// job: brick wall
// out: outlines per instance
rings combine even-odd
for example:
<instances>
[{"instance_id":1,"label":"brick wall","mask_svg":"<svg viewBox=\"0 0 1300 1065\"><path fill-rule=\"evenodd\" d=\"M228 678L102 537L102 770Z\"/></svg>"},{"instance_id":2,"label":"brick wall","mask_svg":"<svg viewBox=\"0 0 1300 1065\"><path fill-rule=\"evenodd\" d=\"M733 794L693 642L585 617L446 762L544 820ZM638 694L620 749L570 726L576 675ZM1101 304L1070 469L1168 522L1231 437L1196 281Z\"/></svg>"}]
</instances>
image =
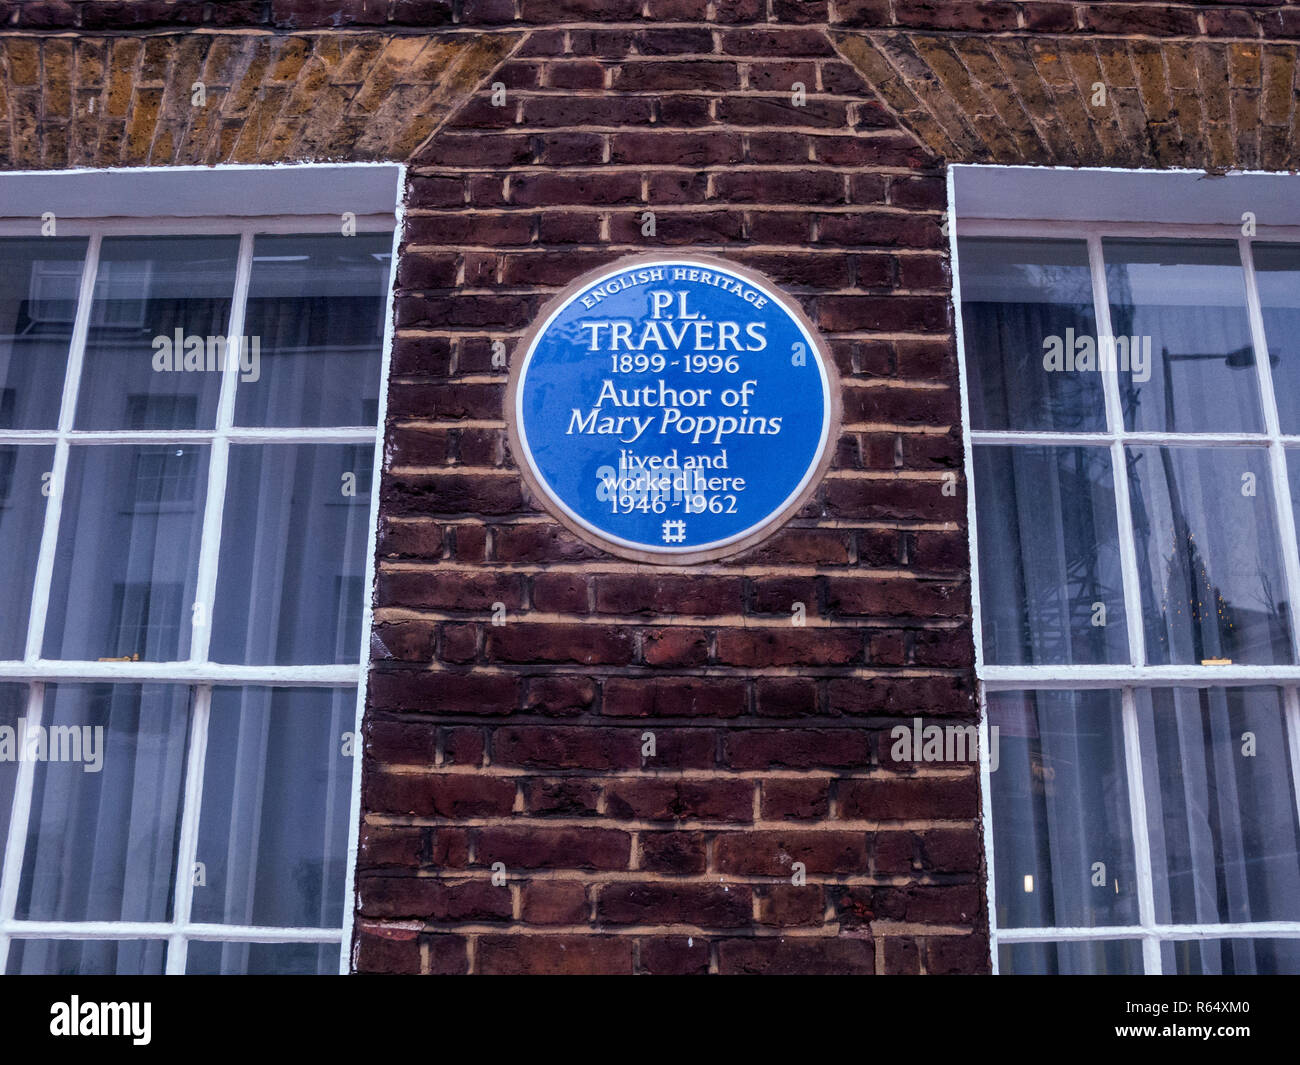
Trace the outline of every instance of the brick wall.
<instances>
[{"instance_id":1,"label":"brick wall","mask_svg":"<svg viewBox=\"0 0 1300 1065\"><path fill-rule=\"evenodd\" d=\"M361 972L978 972L988 969L977 777L969 766L906 768L889 760L889 728L916 715L972 722L973 671L957 384L942 215L947 161L1293 169L1297 4L937 3L926 0L472 0L0 3L0 166L13 167L388 157L411 162L390 389L365 760L355 962ZM507 349L569 279L626 253L705 251L762 271L796 298L827 337L842 379L844 422L831 471L802 512L769 540L739 557L684 570L626 563L571 537L530 498L506 445L496 341ZM226 55L209 115L178 106L179 84ZM1106 105L1089 103L1093 81L1108 86ZM643 212L656 214L655 236L642 237Z\"/></svg>"},{"instance_id":2,"label":"brick wall","mask_svg":"<svg viewBox=\"0 0 1300 1065\"><path fill-rule=\"evenodd\" d=\"M481 91L414 157L399 288L365 781L358 966L363 970L705 972L978 970L985 967L976 776L971 766L902 771L888 760L889 727L917 713L970 721L972 688L964 495L943 492L943 473L961 469L957 390L940 214L946 197L941 162L882 106L820 28L695 26L533 31L491 78L507 88L504 108ZM677 570L620 561L569 536L529 498L504 441L504 371L490 360L494 340L511 346L560 286L623 253L703 249L764 272L796 297L828 338L843 382L844 424L831 473L802 512L770 541L729 561ZM791 103L795 81L811 94L805 107ZM655 236L641 236L646 210L656 213ZM793 862L805 864L807 884L792 885ZM504 887L488 880L494 862L507 870ZM805 603L806 624L791 624L794 603ZM505 624L491 623L492 604L505 604Z\"/></svg>"}]
</instances>

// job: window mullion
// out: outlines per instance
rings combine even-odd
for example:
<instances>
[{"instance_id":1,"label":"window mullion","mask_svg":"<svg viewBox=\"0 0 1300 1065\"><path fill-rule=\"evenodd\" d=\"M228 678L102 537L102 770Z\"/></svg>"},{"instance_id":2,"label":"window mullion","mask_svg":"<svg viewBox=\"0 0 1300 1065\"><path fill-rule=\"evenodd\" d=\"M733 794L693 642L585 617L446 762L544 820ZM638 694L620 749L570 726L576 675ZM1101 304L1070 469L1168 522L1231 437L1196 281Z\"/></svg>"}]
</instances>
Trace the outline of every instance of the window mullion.
<instances>
[{"instance_id":1,"label":"window mullion","mask_svg":"<svg viewBox=\"0 0 1300 1065\"><path fill-rule=\"evenodd\" d=\"M87 340L102 238L97 231L89 239L84 269L81 279L59 418L54 460L33 589L25 658L29 662L35 662L40 656L49 601L64 493L63 489L69 458L69 434L73 427Z\"/></svg>"},{"instance_id":2,"label":"window mullion","mask_svg":"<svg viewBox=\"0 0 1300 1065\"><path fill-rule=\"evenodd\" d=\"M1124 734L1125 760L1134 848L1139 914L1139 924L1151 933L1156 925L1153 875L1146 803L1141 760L1140 732L1136 708L1135 689L1126 686L1122 691L1122 715ZM1159 940L1148 934L1142 941L1145 974L1160 975L1162 963Z\"/></svg>"},{"instance_id":3,"label":"window mullion","mask_svg":"<svg viewBox=\"0 0 1300 1065\"><path fill-rule=\"evenodd\" d=\"M1283 700L1287 739L1292 777L1293 800L1296 806L1298 819L1300 816L1300 692L1294 687L1286 687L1283 692Z\"/></svg>"},{"instance_id":4,"label":"window mullion","mask_svg":"<svg viewBox=\"0 0 1300 1065\"><path fill-rule=\"evenodd\" d=\"M13 794L7 839L0 868L0 975L6 971L8 950L11 938L4 930L5 926L14 919L27 838L35 776L35 759L20 758ZM28 730L41 727L45 684L34 681L29 687L26 716Z\"/></svg>"},{"instance_id":5,"label":"window mullion","mask_svg":"<svg viewBox=\"0 0 1300 1065\"><path fill-rule=\"evenodd\" d=\"M1146 662L1140 588L1125 449L1125 429L1118 383L1118 368L1103 366L1101 375L1104 392L1112 462L1112 481L1114 486L1118 541L1123 582L1130 660L1133 665L1140 666ZM1098 352L1102 351L1101 338L1113 336L1103 255L1100 235L1092 234L1087 239L1092 280L1095 318L1099 335L1096 339Z\"/></svg>"},{"instance_id":6,"label":"window mullion","mask_svg":"<svg viewBox=\"0 0 1300 1065\"><path fill-rule=\"evenodd\" d=\"M229 433L234 420L235 392L239 374L239 349L242 343L252 265L254 236L250 228L242 232L227 338L226 357L211 449L207 496L196 587L194 615L203 623L192 625L191 662L207 662L210 647L230 446Z\"/></svg>"},{"instance_id":7,"label":"window mullion","mask_svg":"<svg viewBox=\"0 0 1300 1065\"><path fill-rule=\"evenodd\" d=\"M982 826L986 868L985 873L992 976L999 974L998 928L996 914L996 886L994 846L992 828L992 793L990 731L989 716L986 693L982 685L979 694L979 761Z\"/></svg>"},{"instance_id":8,"label":"window mullion","mask_svg":"<svg viewBox=\"0 0 1300 1065\"><path fill-rule=\"evenodd\" d=\"M173 909L173 924L176 930L169 938L165 972L170 975L181 975L185 972L187 956L187 940L185 932L191 918L198 839L212 689L208 684L195 689L185 781L180 834L178 844Z\"/></svg>"},{"instance_id":9,"label":"window mullion","mask_svg":"<svg viewBox=\"0 0 1300 1065\"><path fill-rule=\"evenodd\" d=\"M1282 555L1287 584L1289 622L1294 661L1300 662L1300 618L1295 617L1295 604L1300 603L1300 553L1291 501L1286 453L1281 438L1280 422L1266 341L1251 240L1243 235L1238 241L1245 283L1248 315L1266 430L1269 439L1268 452L1272 476L1274 500Z\"/></svg>"}]
</instances>

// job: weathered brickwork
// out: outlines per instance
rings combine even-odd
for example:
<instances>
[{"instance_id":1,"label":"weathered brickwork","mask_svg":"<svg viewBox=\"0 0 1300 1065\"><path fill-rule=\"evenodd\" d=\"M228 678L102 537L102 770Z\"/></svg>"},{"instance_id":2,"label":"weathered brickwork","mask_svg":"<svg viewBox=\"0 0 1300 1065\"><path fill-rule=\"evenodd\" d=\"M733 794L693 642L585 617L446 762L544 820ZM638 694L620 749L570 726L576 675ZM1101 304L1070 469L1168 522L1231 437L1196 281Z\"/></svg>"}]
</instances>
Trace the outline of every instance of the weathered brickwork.
<instances>
[{"instance_id":1,"label":"weathered brickwork","mask_svg":"<svg viewBox=\"0 0 1300 1065\"><path fill-rule=\"evenodd\" d=\"M1278 3L1171 4L869 0L354 0L221 3L0 3L0 158L6 168L339 158L406 160L411 171L399 269L367 718L354 966L365 973L986 972L988 963L978 779L970 765L907 767L891 762L889 728L916 715L973 722L974 679L959 400L944 222L946 163L962 161L1088 165L1292 168L1298 5ZM841 375L844 422L831 471L798 517L743 556L686 570L625 563L570 536L531 499L506 444L501 359L555 293L575 276L630 252L718 254L765 273L794 296L825 335ZM206 112L188 101L194 80L207 84Z\"/></svg>"}]
</instances>

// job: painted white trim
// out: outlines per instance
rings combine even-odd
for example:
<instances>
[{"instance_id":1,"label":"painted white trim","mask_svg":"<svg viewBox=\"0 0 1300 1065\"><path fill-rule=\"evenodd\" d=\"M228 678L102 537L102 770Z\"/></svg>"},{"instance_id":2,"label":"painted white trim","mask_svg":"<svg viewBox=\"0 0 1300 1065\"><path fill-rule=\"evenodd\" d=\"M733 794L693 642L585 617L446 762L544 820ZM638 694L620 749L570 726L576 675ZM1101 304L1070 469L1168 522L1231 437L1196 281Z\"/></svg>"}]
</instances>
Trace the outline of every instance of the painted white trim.
<instances>
[{"instance_id":1,"label":"painted white trim","mask_svg":"<svg viewBox=\"0 0 1300 1065\"><path fill-rule=\"evenodd\" d=\"M363 751L363 728L368 684L371 632L373 620L372 591L376 584L380 486L384 462L384 441L396 311L396 267L406 212L405 193L407 174L404 164L401 169L396 224L393 235L392 267L386 311L381 366L381 378L377 416L378 436L373 459L371 501L365 563L366 571L359 659L363 665L357 691L353 736L353 773L346 855L346 867L340 975L348 975L353 967L351 946L355 922L355 876L359 850L360 823L362 814L361 792Z\"/></svg>"},{"instance_id":2,"label":"painted white trim","mask_svg":"<svg viewBox=\"0 0 1300 1065\"><path fill-rule=\"evenodd\" d=\"M947 177L955 326L963 417L967 430L963 438L968 487L968 531L971 558L973 631L983 740L989 727L986 694L991 691L1117 689L1121 692L1126 770L1138 881L1139 925L1116 928L998 929L996 919L996 890L991 815L991 778L984 755L981 766L981 804L984 820L992 970L999 972L998 943L1141 939L1145 972L1162 972L1161 942L1219 938L1300 938L1300 922L1166 925L1156 923L1153 876L1135 690L1139 686L1191 686L1207 688L1266 684L1281 687L1293 777L1291 786L1300 817L1300 640L1300 618L1290 618L1296 663L1276 666L1146 666L1140 589L1125 456L1127 446L1253 446L1267 449L1278 532L1289 602L1300 603L1300 549L1290 500L1286 448L1300 448L1300 436L1281 433L1253 261L1253 244L1264 242L1300 242L1300 226L1258 226L1254 239L1242 237L1239 223L1218 225L957 217L958 171L972 168L971 163L950 166ZM1238 247L1266 427L1260 433L1175 433L1130 432L1124 427L1116 371L1102 372L1108 426L1104 432L991 431L970 429L970 395L961 307L961 275L957 239L974 236L1069 239L1087 244L1097 327L1102 336L1112 332L1102 242L1106 236L1229 240ZM1131 664L1091 666L1061 665L999 666L984 662L979 584L974 448L978 445L1095 446L1110 450ZM1078 172L1078 168L1005 167L1001 169ZM1101 172L1158 175L1172 171L1138 172L1096 167Z\"/></svg>"},{"instance_id":3,"label":"painted white trim","mask_svg":"<svg viewBox=\"0 0 1300 1065\"><path fill-rule=\"evenodd\" d=\"M74 425L100 247L106 235L214 234L237 236L240 242L227 336L242 335L257 234L338 233L338 215L76 218L58 219L58 235L88 237L58 422L54 430L0 431L0 445L54 446L54 482L46 508L24 659L0 661L0 681L29 683L26 718L39 724L46 683L71 681L170 682L194 687L172 920L168 922L35 922L14 919L30 814L35 767L29 760L19 766L0 883L0 972L4 971L10 941L15 938L110 939L168 939L167 973L184 973L188 941L339 943L341 972L346 972L354 906L353 883L360 812L361 727L369 660L370 592L373 587L384 420L393 335L396 265L406 168L395 163L307 164L312 168L350 166L384 167L395 171L396 215L366 214L357 218L357 233L392 232L381 368L379 415L375 426L267 428L234 426L234 406L239 370L234 359L226 363L215 425L207 431L76 430ZM342 928L269 928L191 923L194 865L201 805L209 709L213 685L355 688L357 692L348 838L348 863ZM356 664L265 666L227 665L208 661L229 448L231 443L368 443L374 447L365 575L364 619ZM190 659L176 662L102 662L43 659L41 650L53 573L70 446L191 441L212 446L195 600L206 604L206 625L193 631ZM40 219L0 217L0 237L40 237ZM171 175L214 170L205 166L122 169L123 174L150 171ZM299 169L238 164L221 170L257 171ZM46 178L108 171L25 172ZM0 184L19 173L0 174Z\"/></svg>"}]
</instances>

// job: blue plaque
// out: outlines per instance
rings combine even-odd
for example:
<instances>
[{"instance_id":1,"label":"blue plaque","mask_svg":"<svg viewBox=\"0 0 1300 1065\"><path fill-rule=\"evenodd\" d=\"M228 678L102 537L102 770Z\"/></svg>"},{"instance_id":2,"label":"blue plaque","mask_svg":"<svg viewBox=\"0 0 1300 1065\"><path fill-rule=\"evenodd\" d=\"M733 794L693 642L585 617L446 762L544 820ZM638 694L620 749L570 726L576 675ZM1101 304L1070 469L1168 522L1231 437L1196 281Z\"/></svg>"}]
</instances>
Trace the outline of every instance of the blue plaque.
<instances>
[{"instance_id":1,"label":"blue plaque","mask_svg":"<svg viewBox=\"0 0 1300 1065\"><path fill-rule=\"evenodd\" d=\"M549 509L578 534L614 553L665 563L698 561L739 551L769 534L803 504L828 464L838 420L838 388L833 368L814 329L793 301L756 274L712 257L638 257L620 261L580 278L549 306L516 352L507 397L507 421L515 457Z\"/></svg>"}]
</instances>

